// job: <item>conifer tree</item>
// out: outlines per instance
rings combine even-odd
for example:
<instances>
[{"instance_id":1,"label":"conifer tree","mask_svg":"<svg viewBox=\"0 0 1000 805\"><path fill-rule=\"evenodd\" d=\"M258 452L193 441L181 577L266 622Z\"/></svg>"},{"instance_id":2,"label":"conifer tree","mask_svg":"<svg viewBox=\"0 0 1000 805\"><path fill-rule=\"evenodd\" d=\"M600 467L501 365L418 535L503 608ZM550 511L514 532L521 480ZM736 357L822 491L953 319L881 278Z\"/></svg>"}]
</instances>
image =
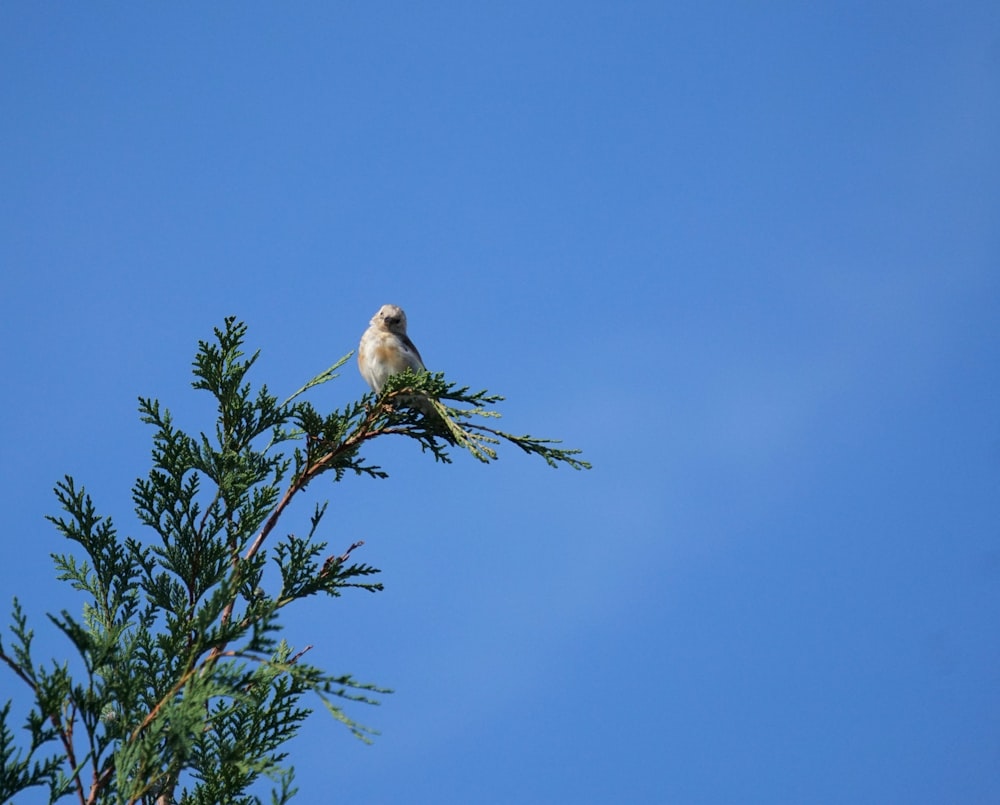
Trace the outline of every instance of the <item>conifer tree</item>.
<instances>
[{"instance_id":1,"label":"conifer tree","mask_svg":"<svg viewBox=\"0 0 1000 805\"><path fill-rule=\"evenodd\" d=\"M294 794L293 769L284 748L317 701L355 736L368 742L374 733L344 709L352 703L372 703L388 690L310 665L307 647L296 650L279 637L291 607L316 594L336 597L351 589L378 592L377 569L355 558L361 542L331 550L318 535L326 503L305 514L294 509L302 491L321 474L337 482L349 474L385 479L386 472L365 460L365 446L374 439L395 435L411 439L438 462L449 462L456 447L489 464L504 441L555 466L589 469L589 464L555 441L505 433L484 423L499 416L494 407L502 397L455 386L440 374L407 372L391 377L382 391L325 414L306 400L309 390L336 377L348 355L283 401L249 379L259 353L244 354L247 326L229 317L212 341L201 341L193 365L193 388L214 396L218 414L214 430L188 435L156 399L139 398L140 417L153 429L152 468L131 490L142 532L122 538L110 517L101 514L84 488L67 476L54 487L61 513L48 519L71 546L53 557L58 578L84 595L83 612L48 615L78 657L72 663L39 663L32 653L33 632L16 597L8 636L0 642L0 658L31 702L24 730L11 722L11 701L0 707L0 803L40 786L53 802L64 798L85 805L124 803L201 805L258 803L252 787L270 779L272 803L286 803ZM293 517L305 536L280 531Z\"/></svg>"}]
</instances>

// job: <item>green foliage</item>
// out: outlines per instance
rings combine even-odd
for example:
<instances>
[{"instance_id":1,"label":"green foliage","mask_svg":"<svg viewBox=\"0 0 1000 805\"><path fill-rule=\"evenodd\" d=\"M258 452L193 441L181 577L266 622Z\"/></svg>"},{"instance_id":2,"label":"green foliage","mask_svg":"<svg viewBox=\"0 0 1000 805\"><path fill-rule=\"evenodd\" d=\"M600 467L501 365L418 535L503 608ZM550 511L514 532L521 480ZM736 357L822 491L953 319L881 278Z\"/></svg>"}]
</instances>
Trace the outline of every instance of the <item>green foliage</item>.
<instances>
[{"instance_id":1,"label":"green foliage","mask_svg":"<svg viewBox=\"0 0 1000 805\"><path fill-rule=\"evenodd\" d=\"M405 372L390 379L381 392L324 415L302 398L309 389L333 379L349 355L281 402L263 386L255 390L247 378L259 354L244 355L245 325L229 317L213 342L201 342L193 365L194 389L210 393L218 405L214 433L192 436L179 429L157 400L139 398L140 417L153 428L152 469L132 487L135 510L147 532L142 539L120 536L110 517L100 515L89 495L68 476L54 490L63 514L48 519L83 555L54 554L57 577L86 596L79 618L65 611L48 617L74 647L83 671L73 676L68 664L35 662L26 618L15 598L9 648L0 641L0 658L33 695L26 723L27 743L19 750L8 723L12 703L0 708L0 802L32 787L48 787L51 802L70 795L81 803L259 803L248 791L263 778L273 782L271 802L285 803L294 795L293 772L282 749L311 711L302 699L312 695L358 738L368 742L374 733L343 710L347 702L374 704L386 690L345 675L332 675L306 661L308 646L295 653L279 636L285 607L315 595L339 596L348 589L378 592L377 569L351 560L361 541L331 555L318 535L327 504L316 506L305 537L274 534L282 514L314 478L327 473L337 482L348 473L383 479L387 473L365 460L361 449L372 439L395 434L414 440L438 461L450 462L449 449L462 447L483 463L497 458L495 447L505 440L553 465L589 468L576 451L559 448L557 442L505 433L478 422L477 418L495 419L498 396L456 387L439 374Z\"/></svg>"}]
</instances>

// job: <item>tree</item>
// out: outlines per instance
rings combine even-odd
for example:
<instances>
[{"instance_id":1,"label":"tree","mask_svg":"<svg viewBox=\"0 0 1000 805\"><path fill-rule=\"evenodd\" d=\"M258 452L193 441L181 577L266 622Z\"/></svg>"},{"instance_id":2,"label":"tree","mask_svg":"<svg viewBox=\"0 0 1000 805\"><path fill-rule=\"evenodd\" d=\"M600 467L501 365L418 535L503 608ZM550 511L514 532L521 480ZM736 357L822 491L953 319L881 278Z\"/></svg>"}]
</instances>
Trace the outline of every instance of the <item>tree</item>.
<instances>
[{"instance_id":1,"label":"tree","mask_svg":"<svg viewBox=\"0 0 1000 805\"><path fill-rule=\"evenodd\" d=\"M158 400L139 398L140 419L154 428L151 470L132 487L135 510L149 538L120 537L111 518L99 514L90 496L68 475L54 487L62 513L48 519L84 556L54 555L57 577L86 596L80 617L65 611L48 617L80 656L73 662L40 664L32 657L32 631L15 597L9 646L0 641L0 659L31 693L26 745L19 745L10 726L11 700L0 709L0 802L35 786L48 787L51 802L67 796L82 803L259 803L248 790L263 777L273 781L272 803L285 803L294 795L293 772L283 748L311 711L303 697L312 693L354 736L367 741L373 733L342 709L349 702L372 703L385 689L315 667L305 659L309 646L296 651L278 637L289 607L313 595L339 596L348 589L378 592L377 569L353 559L361 541L331 553L317 535L327 504L314 508L305 537L277 534L278 523L303 490L321 474L340 482L349 473L380 479L388 474L365 460L363 450L371 440L395 434L415 441L437 461L450 462L449 449L460 447L487 464L497 457L496 446L507 441L555 466L590 467L555 441L504 433L478 421L500 415L492 408L503 398L454 386L440 374L406 372L389 379L382 391L324 415L303 398L307 391L334 378L350 354L280 403L263 384L255 391L247 378L260 352L245 357L246 325L228 317L212 342L201 342L193 364L194 388L212 394L219 408L214 433L192 436L179 429Z\"/></svg>"}]
</instances>

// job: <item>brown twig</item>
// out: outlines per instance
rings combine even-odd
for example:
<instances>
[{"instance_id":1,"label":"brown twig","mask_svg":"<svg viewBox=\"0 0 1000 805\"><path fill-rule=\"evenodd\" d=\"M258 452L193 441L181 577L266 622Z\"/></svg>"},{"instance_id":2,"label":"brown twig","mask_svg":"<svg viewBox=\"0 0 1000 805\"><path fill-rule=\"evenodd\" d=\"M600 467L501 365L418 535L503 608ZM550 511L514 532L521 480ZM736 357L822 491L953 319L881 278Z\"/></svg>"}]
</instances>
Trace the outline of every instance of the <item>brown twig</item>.
<instances>
[{"instance_id":1,"label":"brown twig","mask_svg":"<svg viewBox=\"0 0 1000 805\"><path fill-rule=\"evenodd\" d=\"M346 551L338 557L333 555L327 557L320 571L319 576L324 577L331 571L333 567L344 564L349 558L351 553L356 549L364 545L364 540L358 540L350 545Z\"/></svg>"},{"instance_id":2,"label":"brown twig","mask_svg":"<svg viewBox=\"0 0 1000 805\"><path fill-rule=\"evenodd\" d=\"M289 665L294 664L305 654L313 648L313 644L309 644L302 649L293 656L288 662Z\"/></svg>"},{"instance_id":3,"label":"brown twig","mask_svg":"<svg viewBox=\"0 0 1000 805\"><path fill-rule=\"evenodd\" d=\"M37 691L37 687L35 683L31 678L16 661L0 650L0 657L14 672L20 678L31 687L33 691Z\"/></svg>"}]
</instances>

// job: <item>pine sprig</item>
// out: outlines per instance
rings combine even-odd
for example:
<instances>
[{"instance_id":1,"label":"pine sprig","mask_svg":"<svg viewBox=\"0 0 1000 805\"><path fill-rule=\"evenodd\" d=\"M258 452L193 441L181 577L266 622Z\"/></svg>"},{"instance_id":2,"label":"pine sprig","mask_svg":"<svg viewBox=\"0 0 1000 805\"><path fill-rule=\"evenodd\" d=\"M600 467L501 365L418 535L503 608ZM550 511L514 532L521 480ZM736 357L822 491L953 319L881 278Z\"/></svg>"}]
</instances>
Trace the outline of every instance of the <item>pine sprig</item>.
<instances>
[{"instance_id":1,"label":"pine sprig","mask_svg":"<svg viewBox=\"0 0 1000 805\"><path fill-rule=\"evenodd\" d=\"M8 702L0 707L0 768L3 772L0 776L0 801L9 802L14 794L36 787L51 786L55 781L64 757L58 754L39 760L34 759L35 753L46 743L54 739L55 735L53 730L44 726L37 718L29 718L28 727L30 735L30 743L27 751L19 749L15 744L14 735L7 726L12 702Z\"/></svg>"},{"instance_id":2,"label":"pine sprig","mask_svg":"<svg viewBox=\"0 0 1000 805\"><path fill-rule=\"evenodd\" d=\"M311 410L299 411L300 425L314 446L303 461L297 461L295 471L296 476L311 476L330 469L337 470L337 481L348 468L359 474L369 474L380 469L368 467L358 453L361 443L385 435L400 435L418 442L422 450L431 453L438 462L451 463L448 447L462 447L480 462L489 463L499 458L496 447L505 441L515 445L528 454L538 455L552 467L564 464L574 469L591 469L591 463L579 458L580 450L559 447L561 441L509 433L471 420L477 419L500 419L501 413L493 408L505 398L484 390L475 392L447 381L442 373L415 372L407 370L389 378L380 395L368 394L359 402L321 421Z\"/></svg>"},{"instance_id":3,"label":"pine sprig","mask_svg":"<svg viewBox=\"0 0 1000 805\"><path fill-rule=\"evenodd\" d=\"M228 317L212 341L201 341L193 363L193 388L215 399L216 427L189 435L154 398L139 398L139 418L153 429L151 468L131 489L143 538L120 536L111 518L99 514L90 496L67 475L54 489L62 513L48 519L75 550L53 555L57 576L85 597L80 617L65 611L48 617L79 655L82 672L74 675L68 662L39 665L31 655L33 632L15 598L9 649L0 639L0 660L29 691L34 702L27 719L28 749L18 749L8 724L11 705L0 706L0 801L33 787L48 786L51 802L71 793L79 803L257 803L251 789L270 779L272 802L287 802L295 792L285 746L311 711L303 697L312 696L355 736L368 743L378 732L355 721L347 708L353 704L374 704L390 690L322 670L304 660L310 646L295 653L280 637L288 608L321 593L336 598L348 590L381 591L377 569L353 557L365 542L356 538L339 553L328 553L329 539L322 533L327 504L316 505L303 537L274 533L301 492L319 475L385 478L388 474L363 455L369 441L388 435L406 436L439 461L450 464L455 447L486 463L498 459L497 447L507 442L554 465L585 469L591 465L556 441L507 433L483 422L498 419L501 396L451 384L440 374L406 372L390 378L382 392L324 413L305 398L308 392L334 379L350 354L308 381L283 402L250 379L260 353L244 351L247 326Z\"/></svg>"}]
</instances>

